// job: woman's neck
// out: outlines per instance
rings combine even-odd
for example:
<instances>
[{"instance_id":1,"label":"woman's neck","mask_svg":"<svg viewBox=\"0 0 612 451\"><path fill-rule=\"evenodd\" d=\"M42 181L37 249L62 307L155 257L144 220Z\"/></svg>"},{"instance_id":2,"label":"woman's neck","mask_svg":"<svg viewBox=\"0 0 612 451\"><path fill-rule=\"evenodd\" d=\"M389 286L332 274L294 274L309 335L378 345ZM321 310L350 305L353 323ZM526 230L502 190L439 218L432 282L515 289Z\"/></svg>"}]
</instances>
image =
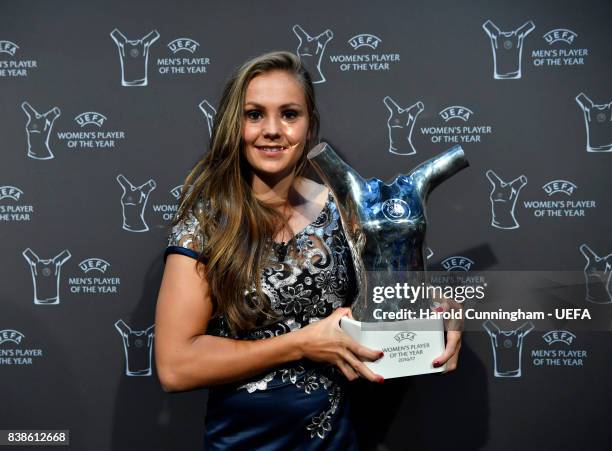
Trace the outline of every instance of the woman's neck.
<instances>
[{"instance_id":1,"label":"woman's neck","mask_svg":"<svg viewBox=\"0 0 612 451\"><path fill-rule=\"evenodd\" d=\"M302 197L296 188L301 182L301 177L297 176L293 172L279 179L274 179L254 174L251 183L253 192L256 198L265 203L282 207L289 205L299 204Z\"/></svg>"}]
</instances>

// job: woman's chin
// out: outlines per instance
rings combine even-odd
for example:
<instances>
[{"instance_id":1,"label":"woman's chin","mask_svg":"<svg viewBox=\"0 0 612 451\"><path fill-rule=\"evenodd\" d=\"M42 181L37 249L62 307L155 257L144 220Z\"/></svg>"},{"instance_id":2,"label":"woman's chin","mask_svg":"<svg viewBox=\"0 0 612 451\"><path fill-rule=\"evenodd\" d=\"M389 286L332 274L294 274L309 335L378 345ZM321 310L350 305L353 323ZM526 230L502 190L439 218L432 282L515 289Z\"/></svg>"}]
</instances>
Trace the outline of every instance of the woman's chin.
<instances>
[{"instance_id":1,"label":"woman's chin","mask_svg":"<svg viewBox=\"0 0 612 451\"><path fill-rule=\"evenodd\" d=\"M265 164L259 164L256 166L252 166L252 171L256 174L261 178L272 179L278 179L283 178L293 173L295 169L295 165L281 164L270 164L270 162L266 162Z\"/></svg>"}]
</instances>

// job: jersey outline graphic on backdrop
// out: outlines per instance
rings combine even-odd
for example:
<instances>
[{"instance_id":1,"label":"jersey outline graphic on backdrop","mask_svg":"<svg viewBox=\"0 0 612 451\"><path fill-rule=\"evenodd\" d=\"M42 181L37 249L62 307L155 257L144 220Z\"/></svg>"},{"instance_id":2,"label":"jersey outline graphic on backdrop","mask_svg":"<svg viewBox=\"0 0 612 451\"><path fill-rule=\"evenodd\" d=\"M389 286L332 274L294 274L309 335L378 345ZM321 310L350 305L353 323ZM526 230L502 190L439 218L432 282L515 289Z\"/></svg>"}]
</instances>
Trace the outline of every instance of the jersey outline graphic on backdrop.
<instances>
[{"instance_id":1,"label":"jersey outline graphic on backdrop","mask_svg":"<svg viewBox=\"0 0 612 451\"><path fill-rule=\"evenodd\" d=\"M155 323L146 329L134 331L120 318L114 325L121 336L123 344L125 361L125 372L126 376L150 376L152 372L151 366L154 331Z\"/></svg>"},{"instance_id":2,"label":"jersey outline graphic on backdrop","mask_svg":"<svg viewBox=\"0 0 612 451\"><path fill-rule=\"evenodd\" d=\"M583 244L578 248L587 261L584 268L584 274L586 285L585 300L589 302L600 304L608 304L612 303L612 253L605 256L599 256L586 244Z\"/></svg>"},{"instance_id":3,"label":"jersey outline graphic on backdrop","mask_svg":"<svg viewBox=\"0 0 612 451\"><path fill-rule=\"evenodd\" d=\"M387 121L389 141L389 146L388 151L398 155L414 155L416 151L411 139L415 123L417 118L424 108L424 104L419 101L409 107L401 108L391 97L387 96L382 100L390 113Z\"/></svg>"},{"instance_id":4,"label":"jersey outline graphic on backdrop","mask_svg":"<svg viewBox=\"0 0 612 451\"><path fill-rule=\"evenodd\" d=\"M491 207L491 225L494 227L507 230L519 228L520 226L515 216L515 207L520 191L527 183L527 177L522 175L509 182L505 182L492 170L487 170L485 175L492 185L492 189L489 196Z\"/></svg>"},{"instance_id":5,"label":"jersey outline graphic on backdrop","mask_svg":"<svg viewBox=\"0 0 612 451\"><path fill-rule=\"evenodd\" d=\"M40 259L29 247L22 252L22 254L30 266L33 286L33 302L37 305L56 305L60 303L60 298L59 291L61 267L67 260L71 258L71 254L68 250L64 250L54 257L49 259Z\"/></svg>"},{"instance_id":6,"label":"jersey outline graphic on backdrop","mask_svg":"<svg viewBox=\"0 0 612 451\"><path fill-rule=\"evenodd\" d=\"M512 31L506 32L500 30L491 20L487 20L482 26L490 39L493 58L493 79L520 79L522 75L522 51L524 39L529 33L535 29L534 23L530 20L526 22L518 28Z\"/></svg>"},{"instance_id":7,"label":"jersey outline graphic on backdrop","mask_svg":"<svg viewBox=\"0 0 612 451\"><path fill-rule=\"evenodd\" d=\"M321 62L326 46L333 37L333 32L329 29L312 38L300 25L296 24L292 29L299 41L296 52L300 59L306 67L312 78L312 83L322 83L326 81L321 69Z\"/></svg>"},{"instance_id":8,"label":"jersey outline graphic on backdrop","mask_svg":"<svg viewBox=\"0 0 612 451\"><path fill-rule=\"evenodd\" d=\"M117 46L121 67L121 84L126 87L135 86L147 86L148 82L148 59L150 47L160 36L157 30L152 31L142 38L135 40L129 40L116 28L109 34Z\"/></svg>"},{"instance_id":9,"label":"jersey outline graphic on backdrop","mask_svg":"<svg viewBox=\"0 0 612 451\"><path fill-rule=\"evenodd\" d=\"M612 102L605 104L595 104L582 92L574 98L583 111L586 131L586 148L587 152L612 152Z\"/></svg>"},{"instance_id":10,"label":"jersey outline graphic on backdrop","mask_svg":"<svg viewBox=\"0 0 612 451\"><path fill-rule=\"evenodd\" d=\"M426 246L425 252L426 260L429 260L432 256L433 258L434 252L430 247Z\"/></svg>"},{"instance_id":11,"label":"jersey outline graphic on backdrop","mask_svg":"<svg viewBox=\"0 0 612 451\"><path fill-rule=\"evenodd\" d=\"M121 199L123 222L122 229L133 232L147 232L149 228L144 219L144 211L150 194L156 187L156 182L152 179L139 186L134 186L124 175L120 174L115 178L123 189Z\"/></svg>"},{"instance_id":12,"label":"jersey outline graphic on backdrop","mask_svg":"<svg viewBox=\"0 0 612 451\"><path fill-rule=\"evenodd\" d=\"M524 338L535 326L531 321L525 322L516 329L507 331L502 331L492 320L486 320L482 326L490 337L494 363L494 377L511 378L517 378L522 376L522 349Z\"/></svg>"},{"instance_id":13,"label":"jersey outline graphic on backdrop","mask_svg":"<svg viewBox=\"0 0 612 451\"><path fill-rule=\"evenodd\" d=\"M216 110L214 108L208 101L204 99L198 106L204 115L208 126L209 137L212 137L212 132L214 124L214 119L216 114Z\"/></svg>"},{"instance_id":14,"label":"jersey outline graphic on backdrop","mask_svg":"<svg viewBox=\"0 0 612 451\"><path fill-rule=\"evenodd\" d=\"M54 121L60 116L61 112L59 108L55 107L43 114L38 113L26 100L20 105L28 118L25 128L27 139L27 156L34 159L43 160L55 158L49 146L49 139Z\"/></svg>"}]
</instances>

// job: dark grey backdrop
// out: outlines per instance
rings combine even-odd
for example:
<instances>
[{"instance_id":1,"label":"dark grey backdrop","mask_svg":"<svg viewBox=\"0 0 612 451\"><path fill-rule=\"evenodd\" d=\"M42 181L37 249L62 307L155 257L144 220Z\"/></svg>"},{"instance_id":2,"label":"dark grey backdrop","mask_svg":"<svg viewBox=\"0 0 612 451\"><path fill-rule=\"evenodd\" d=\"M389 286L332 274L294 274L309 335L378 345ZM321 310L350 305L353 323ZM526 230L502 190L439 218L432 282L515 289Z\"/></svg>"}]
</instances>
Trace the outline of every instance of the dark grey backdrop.
<instances>
[{"instance_id":1,"label":"dark grey backdrop","mask_svg":"<svg viewBox=\"0 0 612 451\"><path fill-rule=\"evenodd\" d=\"M151 376L127 376L123 340L114 324L121 319L136 333L152 326L168 225L176 201L172 192L206 149L208 125L198 105L205 99L215 108L225 80L238 63L269 50L297 50L299 40L291 29L298 24L313 37L329 30L334 34L324 49L320 67L326 82L316 84L323 134L363 175L389 178L450 147L453 130L437 130L438 143L426 131L431 127L471 127L462 143L472 166L437 188L430 200L428 245L434 253L429 268L442 270L441 262L454 255L470 258L474 269L582 271L587 262L578 248L586 244L599 258L610 254L610 180L612 151L588 152L585 116L575 99L582 92L600 108L592 111L592 138L601 144L612 143L610 115L612 46L609 34L612 9L607 1L338 2L158 1L32 1L0 2L0 119L2 146L0 172L0 235L3 243L0 318L1 429L71 429L72 450L201 450L206 390L167 395L160 388L153 365ZM544 342L545 329L538 327L523 339L521 377L496 377L491 342L484 330L466 332L458 371L448 375L423 376L388 384L381 392L359 384L355 388L368 402L356 402L361 440L367 450L476 450L607 449L611 400L609 331L579 331L571 341ZM491 40L482 26L489 19L502 31L512 31L531 20L535 27L523 40L520 79L494 79ZM118 48L109 34L116 28L129 39L139 39L156 29L160 37L149 47L147 86L122 87ZM519 226L511 230L492 226L489 169L506 182L526 176L513 211ZM396 155L389 152L387 95L403 108L423 102L412 128L413 155ZM116 179L121 174L135 186L156 182L143 207L126 206L133 225L141 211L148 230L138 233L122 228L122 189ZM532 351L554 349L585 351L580 364L536 364ZM588 303L582 285L569 306L591 307L593 314L610 316L612 305ZM518 64L517 42L501 37L500 66ZM359 68L338 63L360 55L392 60L385 66ZM78 132L106 133L101 147L87 147L66 137ZM23 254L29 247L43 261L68 250L70 259L32 267ZM21 106L26 101L41 115L58 107L60 116L40 118L35 130ZM151 339L131 336L132 361L146 356ZM538 214L526 201L576 201L577 208L545 207ZM543 186L556 179L574 184L574 191L546 193ZM163 73L170 58L209 59L179 64L186 73ZM35 283L40 295L58 290L58 304L40 305L34 302ZM444 120L440 113L452 105L470 109L471 115ZM44 152L46 135L53 158L40 160L28 156L28 136L35 152ZM197 49L173 51L167 45L180 38L196 41ZM140 72L145 68L141 52L125 56ZM571 56L553 62L540 59L551 49ZM81 124L75 119L88 111L106 118ZM353 47L349 41L360 34L369 45ZM521 323L498 323L503 330L512 331ZM559 329L572 332L572 322Z\"/></svg>"}]
</instances>

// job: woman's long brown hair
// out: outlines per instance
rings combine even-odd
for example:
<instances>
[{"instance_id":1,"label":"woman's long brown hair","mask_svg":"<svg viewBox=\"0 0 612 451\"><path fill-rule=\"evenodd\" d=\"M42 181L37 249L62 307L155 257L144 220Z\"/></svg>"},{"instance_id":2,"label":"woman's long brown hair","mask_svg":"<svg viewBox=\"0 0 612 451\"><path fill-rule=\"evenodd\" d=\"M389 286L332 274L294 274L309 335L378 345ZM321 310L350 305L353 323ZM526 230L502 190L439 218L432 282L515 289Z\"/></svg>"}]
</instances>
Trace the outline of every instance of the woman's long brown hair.
<instances>
[{"instance_id":1,"label":"woman's long brown hair","mask_svg":"<svg viewBox=\"0 0 612 451\"><path fill-rule=\"evenodd\" d=\"M284 70L294 75L303 88L309 115L309 137L295 171L296 176L302 174L307 165L306 152L317 142L319 127L319 116L315 102L314 88L310 76L296 55L289 52L280 51L265 54L248 61L237 70L226 85L216 115L210 141L210 150L190 172L185 180L179 202L179 211L172 225L182 220L190 208L199 220L204 243L203 251L198 258L211 289L215 313L224 315L233 334L238 334L264 323L274 320L276 316L262 290L260 277L270 254L272 239L281 228L286 226L286 220L273 207L258 200L254 195L249 182L250 168L243 154L242 129L245 95L248 84L255 76L274 70ZM200 204L206 208L195 208Z\"/></svg>"}]
</instances>

